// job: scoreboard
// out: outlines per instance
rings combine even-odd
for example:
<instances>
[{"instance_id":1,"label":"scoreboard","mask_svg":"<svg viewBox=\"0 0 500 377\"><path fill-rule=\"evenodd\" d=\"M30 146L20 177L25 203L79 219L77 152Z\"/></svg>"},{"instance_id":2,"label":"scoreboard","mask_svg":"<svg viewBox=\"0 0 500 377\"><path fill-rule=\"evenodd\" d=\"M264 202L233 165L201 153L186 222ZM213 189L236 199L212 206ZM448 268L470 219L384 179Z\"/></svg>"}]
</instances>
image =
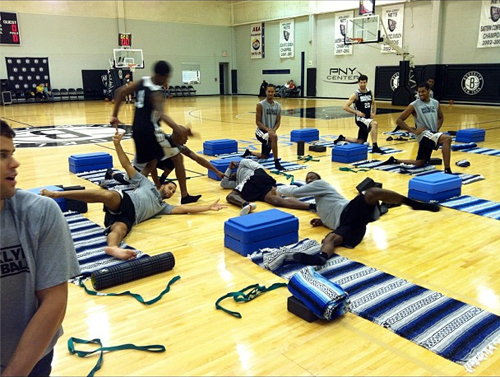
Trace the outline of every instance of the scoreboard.
<instances>
[{"instance_id":1,"label":"scoreboard","mask_svg":"<svg viewBox=\"0 0 500 377\"><path fill-rule=\"evenodd\" d=\"M119 33L118 36L118 45L121 47L126 47L130 48L131 46L131 40L132 36L131 33Z\"/></svg>"},{"instance_id":2,"label":"scoreboard","mask_svg":"<svg viewBox=\"0 0 500 377\"><path fill-rule=\"evenodd\" d=\"M4 12L0 12L0 44L15 45L21 45L19 27L17 17L17 13Z\"/></svg>"}]
</instances>

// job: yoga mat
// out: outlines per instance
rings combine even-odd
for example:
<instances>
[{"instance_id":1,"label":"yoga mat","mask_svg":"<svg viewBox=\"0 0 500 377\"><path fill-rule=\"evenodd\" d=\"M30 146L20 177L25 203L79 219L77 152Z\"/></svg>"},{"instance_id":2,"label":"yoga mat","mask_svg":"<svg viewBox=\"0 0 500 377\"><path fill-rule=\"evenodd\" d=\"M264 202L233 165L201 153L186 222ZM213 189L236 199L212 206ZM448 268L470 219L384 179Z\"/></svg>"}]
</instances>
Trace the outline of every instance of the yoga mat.
<instances>
[{"instance_id":1,"label":"yoga mat","mask_svg":"<svg viewBox=\"0 0 500 377\"><path fill-rule=\"evenodd\" d=\"M380 160L366 160L352 163L350 164L357 168L365 168L410 175L415 176L420 176L430 174L437 172L444 172L438 169L433 165L425 165L421 167L416 167L412 165L399 164L393 165L380 165L384 162ZM462 179L462 184L465 185L486 179L481 175L477 174L461 173L453 173Z\"/></svg>"},{"instance_id":2,"label":"yoga mat","mask_svg":"<svg viewBox=\"0 0 500 377\"><path fill-rule=\"evenodd\" d=\"M458 197L449 199L438 202L440 205L457 210L481 216L488 217L493 219L500 220L500 203L466 195Z\"/></svg>"},{"instance_id":3,"label":"yoga mat","mask_svg":"<svg viewBox=\"0 0 500 377\"><path fill-rule=\"evenodd\" d=\"M500 340L500 317L477 307L470 305L417 285L374 268L335 254L326 264L315 271L340 286L350 295L350 311L354 314L378 324L402 337L431 351L438 355L463 366L470 372L491 354ZM304 239L297 243L276 249L263 249L247 257L266 270L266 261L277 259L265 255L269 254L284 255L281 266L276 268L277 263L273 264L274 273L288 280L298 271L305 267L289 260L295 249L314 255L319 249L318 241Z\"/></svg>"},{"instance_id":4,"label":"yoga mat","mask_svg":"<svg viewBox=\"0 0 500 377\"><path fill-rule=\"evenodd\" d=\"M104 234L105 229L76 212L65 212L64 215L70 229L76 251L77 258L81 269L81 276L90 276L92 272L105 268L107 268L125 263L130 263L130 261L126 261L115 258L105 253L104 249L107 245L106 238ZM134 249L122 241L120 247L127 249ZM138 254L137 258L148 256L141 251L136 250Z\"/></svg>"}]
</instances>

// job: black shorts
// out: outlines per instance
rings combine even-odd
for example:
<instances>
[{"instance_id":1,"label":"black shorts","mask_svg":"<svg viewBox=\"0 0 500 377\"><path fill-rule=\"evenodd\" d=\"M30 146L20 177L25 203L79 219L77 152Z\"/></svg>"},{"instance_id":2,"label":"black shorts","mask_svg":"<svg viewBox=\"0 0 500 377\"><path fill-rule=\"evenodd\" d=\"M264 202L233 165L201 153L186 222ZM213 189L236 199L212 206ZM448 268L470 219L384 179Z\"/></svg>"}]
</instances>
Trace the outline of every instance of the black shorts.
<instances>
[{"instance_id":1,"label":"black shorts","mask_svg":"<svg viewBox=\"0 0 500 377\"><path fill-rule=\"evenodd\" d=\"M376 212L376 205L371 205L367 204L363 195L361 194L352 199L342 212L340 218L340 224L332 233L342 236L343 240L342 246L353 248L357 246L362 240L366 232L366 225L371 222L375 221L374 213Z\"/></svg>"},{"instance_id":2,"label":"black shorts","mask_svg":"<svg viewBox=\"0 0 500 377\"><path fill-rule=\"evenodd\" d=\"M432 154L433 150L436 150L440 147L434 141L428 138L424 137L423 137L419 144L419 148L417 154L416 160L425 160L425 162L429 162Z\"/></svg>"},{"instance_id":3,"label":"black shorts","mask_svg":"<svg viewBox=\"0 0 500 377\"><path fill-rule=\"evenodd\" d=\"M129 196L126 192L121 192L122 200L120 209L120 213L114 213L110 211L107 207L104 207L105 212L105 216L104 223L107 228L117 222L121 222L126 224L128 231L130 231L135 222L135 208L132 201Z\"/></svg>"},{"instance_id":4,"label":"black shorts","mask_svg":"<svg viewBox=\"0 0 500 377\"><path fill-rule=\"evenodd\" d=\"M174 170L174 166L175 167L173 162L169 157L168 159L164 159L160 161L158 161L157 166L158 169L165 170Z\"/></svg>"},{"instance_id":5,"label":"black shorts","mask_svg":"<svg viewBox=\"0 0 500 377\"><path fill-rule=\"evenodd\" d=\"M365 142L368 140L368 136L371 130L371 126L368 127L363 123L359 121L356 121L356 125L359 127L358 134L357 138Z\"/></svg>"},{"instance_id":6,"label":"black shorts","mask_svg":"<svg viewBox=\"0 0 500 377\"><path fill-rule=\"evenodd\" d=\"M255 170L254 175L245 183L241 192L243 199L249 202L257 201L258 200L263 201L268 192L272 190L273 186L276 186L276 180L267 174L264 170L259 168L260 169Z\"/></svg>"},{"instance_id":7,"label":"black shorts","mask_svg":"<svg viewBox=\"0 0 500 377\"><path fill-rule=\"evenodd\" d=\"M138 163L147 163L151 161L156 159L160 160L163 158L164 154L162 147L159 145L154 132L155 132L153 124L146 125L142 123L141 125L133 126L133 130L132 137L134 141L136 150L136 159Z\"/></svg>"},{"instance_id":8,"label":"black shorts","mask_svg":"<svg viewBox=\"0 0 500 377\"><path fill-rule=\"evenodd\" d=\"M256 138L262 143L261 150L261 154L266 158L268 158L270 154L272 148L271 147L271 142L270 144L269 140L266 140L256 134Z\"/></svg>"}]
</instances>

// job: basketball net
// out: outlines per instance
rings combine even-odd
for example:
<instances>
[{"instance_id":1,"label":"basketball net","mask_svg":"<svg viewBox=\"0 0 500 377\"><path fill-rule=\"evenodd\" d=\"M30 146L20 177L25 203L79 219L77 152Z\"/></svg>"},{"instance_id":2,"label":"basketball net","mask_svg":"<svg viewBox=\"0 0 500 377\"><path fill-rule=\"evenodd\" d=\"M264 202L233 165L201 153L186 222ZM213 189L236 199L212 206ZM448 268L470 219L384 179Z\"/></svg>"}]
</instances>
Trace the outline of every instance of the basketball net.
<instances>
[{"instance_id":1,"label":"basketball net","mask_svg":"<svg viewBox=\"0 0 500 377\"><path fill-rule=\"evenodd\" d=\"M128 64L128 66L130 70L130 72L134 73L135 72L136 64Z\"/></svg>"}]
</instances>

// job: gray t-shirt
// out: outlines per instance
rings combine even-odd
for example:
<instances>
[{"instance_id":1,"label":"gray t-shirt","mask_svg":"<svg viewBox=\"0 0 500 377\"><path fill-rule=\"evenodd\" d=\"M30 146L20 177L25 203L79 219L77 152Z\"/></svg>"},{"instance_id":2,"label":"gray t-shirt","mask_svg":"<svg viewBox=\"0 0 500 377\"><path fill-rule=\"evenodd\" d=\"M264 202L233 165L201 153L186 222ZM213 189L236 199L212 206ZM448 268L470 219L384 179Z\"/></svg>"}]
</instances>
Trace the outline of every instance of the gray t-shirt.
<instances>
[{"instance_id":1,"label":"gray t-shirt","mask_svg":"<svg viewBox=\"0 0 500 377\"><path fill-rule=\"evenodd\" d=\"M333 230L337 228L340 222L341 213L350 201L344 197L332 186L324 180L315 180L315 181L300 187L292 185L288 186L277 186L277 193L281 195L297 197L297 198L310 196L314 196L317 208L317 212L324 225Z\"/></svg>"},{"instance_id":2,"label":"gray t-shirt","mask_svg":"<svg viewBox=\"0 0 500 377\"><path fill-rule=\"evenodd\" d=\"M79 275L80 271L72 238L68 225L55 200L18 189L15 196L5 200L4 207L0 214L0 227L1 243L0 260L1 330L1 368L3 372L13 354L22 335L38 308L38 303L35 293L41 290L47 289L68 281L72 277ZM61 327L57 332L42 356L50 352L63 332Z\"/></svg>"},{"instance_id":3,"label":"gray t-shirt","mask_svg":"<svg viewBox=\"0 0 500 377\"><path fill-rule=\"evenodd\" d=\"M267 127L271 129L275 128L279 113L281 115L281 104L274 100L273 103L268 103L267 99L260 102L262 106L262 113L261 122ZM256 133L268 133L257 127L257 128Z\"/></svg>"},{"instance_id":4,"label":"gray t-shirt","mask_svg":"<svg viewBox=\"0 0 500 377\"><path fill-rule=\"evenodd\" d=\"M230 180L229 178L233 170L228 167L225 173L225 177L221 181L220 186L227 189L231 188L241 192L245 184L251 177L257 169L262 168L263 170L263 166L253 160L249 159L244 159L240 161L236 174L236 180Z\"/></svg>"},{"instance_id":5,"label":"gray t-shirt","mask_svg":"<svg viewBox=\"0 0 500 377\"><path fill-rule=\"evenodd\" d=\"M427 128L425 129L434 133L438 132L438 124L437 126L438 118L439 102L431 97L427 103L419 99L416 100L411 103L415 111L414 117L416 128L422 127ZM423 132L416 136L419 143L423 137L429 137L428 133Z\"/></svg>"},{"instance_id":6,"label":"gray t-shirt","mask_svg":"<svg viewBox=\"0 0 500 377\"><path fill-rule=\"evenodd\" d=\"M154 183L138 172L136 172L134 176L131 178L130 183L135 189L126 192L130 197L134 205L136 215L136 219L135 223L137 224L159 214L170 214L174 206L171 205L164 202L159 191L155 186Z\"/></svg>"}]
</instances>

